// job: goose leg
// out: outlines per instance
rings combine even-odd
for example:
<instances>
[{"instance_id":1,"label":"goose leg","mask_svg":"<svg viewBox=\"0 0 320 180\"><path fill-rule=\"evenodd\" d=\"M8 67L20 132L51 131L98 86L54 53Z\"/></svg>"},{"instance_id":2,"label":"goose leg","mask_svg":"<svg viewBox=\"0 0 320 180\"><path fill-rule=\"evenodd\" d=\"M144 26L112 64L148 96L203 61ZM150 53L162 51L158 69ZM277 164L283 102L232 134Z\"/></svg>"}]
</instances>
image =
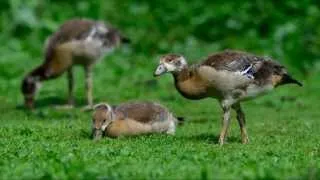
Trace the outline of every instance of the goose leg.
<instances>
[{"instance_id":1,"label":"goose leg","mask_svg":"<svg viewBox=\"0 0 320 180\"><path fill-rule=\"evenodd\" d=\"M65 110L72 109L74 106L74 95L73 97L74 91L74 79L72 71L72 68L69 68L67 71L68 90L68 98L67 103L62 105L59 105L53 106L57 109L67 109Z\"/></svg>"},{"instance_id":2,"label":"goose leg","mask_svg":"<svg viewBox=\"0 0 320 180\"><path fill-rule=\"evenodd\" d=\"M240 103L237 103L233 105L232 108L236 111L237 115L237 119L240 127L241 133L242 142L243 144L247 144L249 141L248 134L247 136L246 124L245 115L243 111L242 110Z\"/></svg>"},{"instance_id":3,"label":"goose leg","mask_svg":"<svg viewBox=\"0 0 320 180\"><path fill-rule=\"evenodd\" d=\"M74 104L74 95L73 97L74 91L74 79L72 69L71 67L70 70L69 68L67 72L68 86L68 104L69 106L73 106Z\"/></svg>"},{"instance_id":4,"label":"goose leg","mask_svg":"<svg viewBox=\"0 0 320 180\"><path fill-rule=\"evenodd\" d=\"M85 86L87 102L87 107L86 105L83 109L84 111L89 110L91 110L93 106L92 88L93 85L92 84L92 66L88 65L90 66L85 66Z\"/></svg>"},{"instance_id":5,"label":"goose leg","mask_svg":"<svg viewBox=\"0 0 320 180\"><path fill-rule=\"evenodd\" d=\"M220 134L219 141L220 146L222 146L224 144L226 135L230 124L230 113L231 109L230 105L228 105L222 102L221 104L223 111L223 126Z\"/></svg>"}]
</instances>

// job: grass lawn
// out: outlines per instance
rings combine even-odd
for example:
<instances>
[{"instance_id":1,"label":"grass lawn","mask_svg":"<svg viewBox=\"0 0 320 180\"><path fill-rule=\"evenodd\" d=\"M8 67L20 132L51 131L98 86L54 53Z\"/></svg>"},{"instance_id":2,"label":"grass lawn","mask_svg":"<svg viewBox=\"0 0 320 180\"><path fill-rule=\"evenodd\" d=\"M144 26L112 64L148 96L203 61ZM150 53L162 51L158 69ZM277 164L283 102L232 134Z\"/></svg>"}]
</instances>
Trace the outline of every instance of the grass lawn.
<instances>
[{"instance_id":1,"label":"grass lawn","mask_svg":"<svg viewBox=\"0 0 320 180\"><path fill-rule=\"evenodd\" d=\"M210 99L199 101L192 101L182 98L174 88L172 79L169 75L156 79L151 76L156 65L156 58L117 52L97 65L94 72L94 95L96 103L104 101L114 104L133 99L145 99L158 101L167 106L177 115L186 117L186 123L177 129L176 136L156 135L114 139L104 139L96 143L90 139L91 123L91 112L80 112L81 107L84 103L84 86L83 71L77 67L76 92L78 107L70 111L53 109L51 104L60 104L66 101L67 85L65 76L55 80L44 83L37 99L38 109L33 112L28 112L21 108L22 98L20 91L20 83L24 74L41 62L40 57L33 60L25 54L19 54L1 59L0 67L0 179L117 179L222 179L297 179L320 179L320 105L319 100L320 84L319 80L320 74L314 74L302 82L306 85L302 88L292 85L279 88L271 94L242 104L247 116L247 125L250 141L248 145L241 145L240 133L234 114L227 144L220 148L216 141L221 125L220 119L221 111L216 100Z\"/></svg>"}]
</instances>

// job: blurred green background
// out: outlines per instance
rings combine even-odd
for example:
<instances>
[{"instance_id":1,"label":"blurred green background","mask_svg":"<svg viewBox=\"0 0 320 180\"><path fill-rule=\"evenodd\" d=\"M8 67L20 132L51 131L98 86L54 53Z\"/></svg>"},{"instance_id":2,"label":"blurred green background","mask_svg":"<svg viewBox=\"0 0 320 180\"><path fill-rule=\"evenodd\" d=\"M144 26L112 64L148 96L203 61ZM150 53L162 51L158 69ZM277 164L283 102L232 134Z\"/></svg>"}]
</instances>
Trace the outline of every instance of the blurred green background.
<instances>
[{"instance_id":1,"label":"blurred green background","mask_svg":"<svg viewBox=\"0 0 320 180\"><path fill-rule=\"evenodd\" d=\"M315 0L299 0L278 1L274 0L256 1L226 1L218 0L213 2L208 0L184 1L161 0L149 1L144 0L138 1L127 0L111 1L98 0L90 1L58 0L54 1L42 0L1 0L0 5L1 16L0 21L1 34L0 39L2 43L0 50L0 63L18 63L14 61L18 58L23 73L30 69L26 64L30 62L32 58L41 58L43 43L48 35L56 30L63 21L76 17L84 17L108 21L120 29L134 41L127 53L149 57L154 61L154 55L170 52L176 52L185 54L192 59L197 59L219 50L236 48L253 52L258 54L271 56L287 65L290 65L290 70L307 76L311 71L319 69L320 49L320 3ZM133 63L128 60L121 63ZM7 74L4 72L0 72L2 76ZM20 59L26 59L22 63ZM16 72L6 72L13 73L21 74Z\"/></svg>"},{"instance_id":2,"label":"blurred green background","mask_svg":"<svg viewBox=\"0 0 320 180\"><path fill-rule=\"evenodd\" d=\"M128 178L145 179L314 179L320 178L320 138L319 134L320 120L319 88L320 60L320 1L302 0L224 1L220 0L212 1L199 0L193 1L155 0L151 1L111 0L58 0L54 1L42 0L0 0L0 175L0 179L124 179ZM57 110L51 106L66 103L67 87L65 76L44 83L36 99L37 108L34 112L24 111L21 107L23 98L20 91L22 77L43 61L43 50L45 38L56 30L68 18L83 17L108 21L120 30L132 40L132 44L118 49L95 66L94 75L94 103L107 102L115 104L134 99L146 99L160 102L178 115L186 117L186 123L177 129L177 136L171 137L158 135L93 142L90 138L91 124L91 114L79 111L85 101L83 70L75 71L76 100L77 106L72 110ZM271 56L285 65L293 76L304 84L302 88L290 85L276 89L273 93L255 100L243 103L247 117L248 131L251 142L247 145L240 144L239 129L234 115L227 145L221 148L217 143L217 137L220 130L221 110L216 101L211 99L196 101L186 100L177 92L169 75L156 79L152 75L160 54L171 52L184 54L192 63L210 54L225 49L236 49L248 51L260 55Z\"/></svg>"}]
</instances>

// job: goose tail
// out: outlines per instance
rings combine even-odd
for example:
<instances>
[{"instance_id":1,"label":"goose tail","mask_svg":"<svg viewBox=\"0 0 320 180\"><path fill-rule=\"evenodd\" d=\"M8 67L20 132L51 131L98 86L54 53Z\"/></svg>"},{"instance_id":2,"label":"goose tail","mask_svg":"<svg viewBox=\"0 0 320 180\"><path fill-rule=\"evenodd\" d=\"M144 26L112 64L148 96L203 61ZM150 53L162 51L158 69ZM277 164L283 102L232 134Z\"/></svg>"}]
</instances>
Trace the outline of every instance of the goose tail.
<instances>
[{"instance_id":1,"label":"goose tail","mask_svg":"<svg viewBox=\"0 0 320 180\"><path fill-rule=\"evenodd\" d=\"M289 75L288 74L284 74L282 77L280 84L282 85L285 84L296 84L300 86L303 86L303 84Z\"/></svg>"}]
</instances>

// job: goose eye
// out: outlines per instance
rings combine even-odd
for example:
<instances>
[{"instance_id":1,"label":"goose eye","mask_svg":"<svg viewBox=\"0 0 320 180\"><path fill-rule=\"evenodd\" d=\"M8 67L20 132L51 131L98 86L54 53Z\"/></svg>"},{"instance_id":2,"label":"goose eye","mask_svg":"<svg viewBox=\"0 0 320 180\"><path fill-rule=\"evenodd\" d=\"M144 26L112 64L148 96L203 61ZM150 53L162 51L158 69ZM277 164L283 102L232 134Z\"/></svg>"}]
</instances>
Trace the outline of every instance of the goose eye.
<instances>
[{"instance_id":1,"label":"goose eye","mask_svg":"<svg viewBox=\"0 0 320 180\"><path fill-rule=\"evenodd\" d=\"M176 61L174 64L177 66L180 66L181 64L181 62L180 61Z\"/></svg>"}]
</instances>

